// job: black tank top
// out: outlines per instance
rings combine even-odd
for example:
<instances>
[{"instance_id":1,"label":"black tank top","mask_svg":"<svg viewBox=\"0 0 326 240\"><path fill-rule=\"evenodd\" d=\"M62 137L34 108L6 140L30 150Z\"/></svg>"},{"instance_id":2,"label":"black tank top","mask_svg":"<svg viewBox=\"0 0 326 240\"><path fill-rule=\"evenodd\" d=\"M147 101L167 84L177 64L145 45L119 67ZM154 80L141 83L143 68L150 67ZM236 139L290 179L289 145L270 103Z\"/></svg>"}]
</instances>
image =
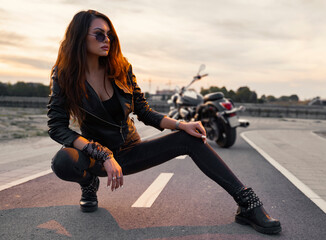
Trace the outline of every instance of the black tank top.
<instances>
[{"instance_id":1,"label":"black tank top","mask_svg":"<svg viewBox=\"0 0 326 240\"><path fill-rule=\"evenodd\" d=\"M112 96L110 99L109 99L102 102L107 111L113 118L117 124L120 124L124 117L123 111L120 103L116 94L114 92Z\"/></svg>"}]
</instances>

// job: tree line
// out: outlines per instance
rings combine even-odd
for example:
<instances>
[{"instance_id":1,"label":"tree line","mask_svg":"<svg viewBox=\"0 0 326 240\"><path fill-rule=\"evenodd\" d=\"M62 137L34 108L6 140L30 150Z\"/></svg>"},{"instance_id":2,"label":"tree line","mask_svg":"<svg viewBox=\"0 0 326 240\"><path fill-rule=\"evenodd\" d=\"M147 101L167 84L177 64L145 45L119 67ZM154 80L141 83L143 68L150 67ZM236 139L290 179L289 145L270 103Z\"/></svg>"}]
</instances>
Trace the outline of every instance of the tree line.
<instances>
[{"instance_id":1,"label":"tree line","mask_svg":"<svg viewBox=\"0 0 326 240\"><path fill-rule=\"evenodd\" d=\"M271 95L263 95L258 99L256 92L249 89L249 87L245 86L239 88L235 91L231 90L228 90L224 87L220 88L216 86L212 86L206 89L202 87L200 93L203 95L210 93L217 92L223 92L226 98L230 98L236 102L258 103L277 102L299 102L299 97L295 94L288 96L282 96L278 98ZM0 96L15 96L38 97L48 97L50 92L49 86L39 83L32 83L18 82L14 84L6 83L0 83Z\"/></svg>"},{"instance_id":2,"label":"tree line","mask_svg":"<svg viewBox=\"0 0 326 240\"><path fill-rule=\"evenodd\" d=\"M202 87L200 93L203 95L210 93L217 92L222 92L226 98L231 98L234 102L253 103L261 103L282 102L297 102L299 101L299 97L295 94L288 96L282 96L278 98L275 97L271 95L265 96L267 95L262 95L259 99L255 91L251 91L249 87L245 86L241 87L236 91L231 90L229 91L224 87L220 88L216 86L212 86L206 89Z\"/></svg>"},{"instance_id":3,"label":"tree line","mask_svg":"<svg viewBox=\"0 0 326 240\"><path fill-rule=\"evenodd\" d=\"M15 96L36 97L48 97L50 92L49 86L39 83L32 83L18 82L14 84L6 83L1 83L0 81L0 96Z\"/></svg>"}]
</instances>

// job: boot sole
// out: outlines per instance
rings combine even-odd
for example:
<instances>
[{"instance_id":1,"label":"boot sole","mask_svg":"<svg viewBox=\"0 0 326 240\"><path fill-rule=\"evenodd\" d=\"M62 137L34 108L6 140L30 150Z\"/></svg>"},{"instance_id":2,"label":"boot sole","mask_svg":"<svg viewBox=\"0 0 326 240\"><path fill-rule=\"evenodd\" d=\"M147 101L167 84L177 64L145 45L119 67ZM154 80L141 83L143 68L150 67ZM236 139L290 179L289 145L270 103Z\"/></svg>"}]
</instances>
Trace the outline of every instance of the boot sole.
<instances>
[{"instance_id":1,"label":"boot sole","mask_svg":"<svg viewBox=\"0 0 326 240\"><path fill-rule=\"evenodd\" d=\"M97 210L98 208L98 206L90 207L86 207L80 206L81 211L84 212L93 212Z\"/></svg>"},{"instance_id":2,"label":"boot sole","mask_svg":"<svg viewBox=\"0 0 326 240\"><path fill-rule=\"evenodd\" d=\"M282 229L281 226L266 228L262 227L257 225L251 221L245 218L238 216L235 217L235 222L244 225L250 225L257 231L261 233L268 234L276 234L280 232L281 232Z\"/></svg>"}]
</instances>

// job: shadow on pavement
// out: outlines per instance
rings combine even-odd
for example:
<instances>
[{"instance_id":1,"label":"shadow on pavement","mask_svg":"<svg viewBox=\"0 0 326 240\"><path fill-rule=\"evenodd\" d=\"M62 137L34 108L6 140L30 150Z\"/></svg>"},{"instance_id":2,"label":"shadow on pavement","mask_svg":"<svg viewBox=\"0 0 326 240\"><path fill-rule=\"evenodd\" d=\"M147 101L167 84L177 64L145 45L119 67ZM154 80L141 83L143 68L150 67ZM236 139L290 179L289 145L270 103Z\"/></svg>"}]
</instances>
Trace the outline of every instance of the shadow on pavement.
<instances>
[{"instance_id":1,"label":"shadow on pavement","mask_svg":"<svg viewBox=\"0 0 326 240\"><path fill-rule=\"evenodd\" d=\"M209 226L170 226L154 227L134 229L127 230L120 228L113 216L106 209L100 208L95 213L82 213L77 206L51 206L53 207L20 208L4 210L0 210L0 239L124 239L178 239L182 240L195 239L247 239L254 240L256 239L277 238L281 235L271 236L266 236L255 232L251 228L234 223L225 225Z\"/></svg>"}]
</instances>

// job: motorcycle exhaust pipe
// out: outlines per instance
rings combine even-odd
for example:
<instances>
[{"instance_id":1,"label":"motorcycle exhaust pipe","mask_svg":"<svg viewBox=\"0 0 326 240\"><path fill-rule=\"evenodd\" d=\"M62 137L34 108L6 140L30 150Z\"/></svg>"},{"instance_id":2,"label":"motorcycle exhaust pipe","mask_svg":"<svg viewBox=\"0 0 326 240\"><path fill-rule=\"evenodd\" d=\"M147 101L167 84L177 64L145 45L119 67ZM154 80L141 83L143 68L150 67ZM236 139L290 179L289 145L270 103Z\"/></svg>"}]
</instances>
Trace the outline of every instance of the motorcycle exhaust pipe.
<instances>
[{"instance_id":1,"label":"motorcycle exhaust pipe","mask_svg":"<svg viewBox=\"0 0 326 240\"><path fill-rule=\"evenodd\" d=\"M249 121L245 120L240 120L242 119L239 120L240 126L241 127L248 127L250 125Z\"/></svg>"}]
</instances>

